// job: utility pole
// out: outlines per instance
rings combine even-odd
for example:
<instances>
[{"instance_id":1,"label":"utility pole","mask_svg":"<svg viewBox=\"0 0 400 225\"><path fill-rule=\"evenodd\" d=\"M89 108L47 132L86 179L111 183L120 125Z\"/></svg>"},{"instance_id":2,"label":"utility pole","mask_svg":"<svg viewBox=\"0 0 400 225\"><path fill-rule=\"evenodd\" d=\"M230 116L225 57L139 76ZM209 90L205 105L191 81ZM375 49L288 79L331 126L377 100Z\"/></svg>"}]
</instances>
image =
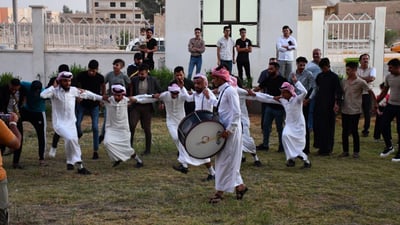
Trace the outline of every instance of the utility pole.
<instances>
[{"instance_id":1,"label":"utility pole","mask_svg":"<svg viewBox=\"0 0 400 225\"><path fill-rule=\"evenodd\" d=\"M19 37L18 32L18 13L17 0L13 0L13 13L14 29L14 48L15 50L18 49L18 35Z\"/></svg>"}]
</instances>

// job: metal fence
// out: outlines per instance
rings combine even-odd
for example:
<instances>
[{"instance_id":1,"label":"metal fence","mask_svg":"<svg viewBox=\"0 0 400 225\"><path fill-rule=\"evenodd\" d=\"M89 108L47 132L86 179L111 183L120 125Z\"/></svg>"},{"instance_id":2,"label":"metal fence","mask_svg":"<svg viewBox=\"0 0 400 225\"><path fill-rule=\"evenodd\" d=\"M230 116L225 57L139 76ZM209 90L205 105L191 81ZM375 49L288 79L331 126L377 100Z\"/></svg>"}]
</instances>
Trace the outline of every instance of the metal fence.
<instances>
[{"instance_id":1,"label":"metal fence","mask_svg":"<svg viewBox=\"0 0 400 225\"><path fill-rule=\"evenodd\" d=\"M85 19L81 19L79 22L75 22L68 18L60 18L62 22L46 21L45 25L45 44L47 49L53 49L51 48L61 49L65 48L70 49L119 49L124 50L129 43L131 41L139 36L140 30L145 25L128 22L122 23L114 20L106 21L96 19L94 24ZM28 21L21 21L16 25L18 37L15 37L15 23L6 23L0 24L0 48L14 48L15 43L19 49L32 49L32 23Z\"/></svg>"},{"instance_id":2,"label":"metal fence","mask_svg":"<svg viewBox=\"0 0 400 225\"><path fill-rule=\"evenodd\" d=\"M324 55L330 59L334 67L339 66L338 70L344 70L344 58L357 57L361 54L368 53L372 56L374 47L374 30L375 20L371 18L368 14L364 14L357 18L353 14L348 14L342 18L340 18L336 15L332 14L325 20L324 43ZM344 73L344 71L337 71L340 73Z\"/></svg>"}]
</instances>

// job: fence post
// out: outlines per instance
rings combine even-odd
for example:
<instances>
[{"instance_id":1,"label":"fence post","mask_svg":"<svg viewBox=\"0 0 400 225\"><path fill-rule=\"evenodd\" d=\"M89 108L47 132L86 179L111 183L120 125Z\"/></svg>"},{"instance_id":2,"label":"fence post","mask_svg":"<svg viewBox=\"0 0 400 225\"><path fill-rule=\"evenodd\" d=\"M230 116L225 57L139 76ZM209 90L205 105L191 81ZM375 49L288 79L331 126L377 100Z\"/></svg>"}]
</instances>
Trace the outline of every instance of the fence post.
<instances>
[{"instance_id":1,"label":"fence post","mask_svg":"<svg viewBox=\"0 0 400 225\"><path fill-rule=\"evenodd\" d=\"M46 81L44 60L45 56L44 57L45 47L45 35L44 31L45 21L44 6L38 5L29 5L32 9L32 31L33 61L33 67L32 69L33 73L32 75L34 80L38 79L45 83Z\"/></svg>"},{"instance_id":2,"label":"fence post","mask_svg":"<svg viewBox=\"0 0 400 225\"><path fill-rule=\"evenodd\" d=\"M377 76L375 82L374 81L375 85L376 86L383 82L384 75L387 71L383 71L384 65L384 47L385 43L384 42L385 34L386 12L386 7L376 7L375 10L375 34L374 38L375 44L374 42L373 60L372 65L376 68L377 74Z\"/></svg>"},{"instance_id":3,"label":"fence post","mask_svg":"<svg viewBox=\"0 0 400 225\"><path fill-rule=\"evenodd\" d=\"M322 55L324 55L324 32L325 12L327 6L312 6L312 49L318 48L322 50Z\"/></svg>"}]
</instances>

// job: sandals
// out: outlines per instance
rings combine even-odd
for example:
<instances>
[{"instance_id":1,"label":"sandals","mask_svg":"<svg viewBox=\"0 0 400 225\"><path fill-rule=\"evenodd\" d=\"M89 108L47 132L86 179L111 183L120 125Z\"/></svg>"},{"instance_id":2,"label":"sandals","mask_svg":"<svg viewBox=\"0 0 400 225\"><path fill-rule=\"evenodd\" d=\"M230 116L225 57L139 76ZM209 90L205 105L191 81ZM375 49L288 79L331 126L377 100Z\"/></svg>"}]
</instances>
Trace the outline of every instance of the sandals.
<instances>
[{"instance_id":1,"label":"sandals","mask_svg":"<svg viewBox=\"0 0 400 225\"><path fill-rule=\"evenodd\" d=\"M215 193L213 197L210 198L209 203L213 204L221 202L223 200L223 196L217 193Z\"/></svg>"},{"instance_id":2,"label":"sandals","mask_svg":"<svg viewBox=\"0 0 400 225\"><path fill-rule=\"evenodd\" d=\"M238 188L236 188L236 199L238 200L242 200L243 198L243 197L248 190L248 188L246 187L242 190L240 192Z\"/></svg>"}]
</instances>

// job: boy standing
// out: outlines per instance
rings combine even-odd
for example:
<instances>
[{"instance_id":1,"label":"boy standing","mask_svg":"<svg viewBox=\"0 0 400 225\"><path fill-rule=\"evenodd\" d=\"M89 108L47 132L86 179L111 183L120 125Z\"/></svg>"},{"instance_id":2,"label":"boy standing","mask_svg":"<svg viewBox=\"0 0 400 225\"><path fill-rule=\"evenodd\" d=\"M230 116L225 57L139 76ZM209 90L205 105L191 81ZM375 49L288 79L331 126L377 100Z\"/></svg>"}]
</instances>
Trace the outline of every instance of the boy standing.
<instances>
[{"instance_id":1,"label":"boy standing","mask_svg":"<svg viewBox=\"0 0 400 225\"><path fill-rule=\"evenodd\" d=\"M347 78L342 81L342 87L344 95L342 106L342 141L343 151L339 157L349 157L349 137L350 133L353 137L353 158L359 158L360 144L359 140L358 127L359 119L362 112L362 96L364 92L368 92L375 100L375 95L368 85L367 82L357 76L357 70L358 64L354 62L347 62L346 67Z\"/></svg>"}]
</instances>

